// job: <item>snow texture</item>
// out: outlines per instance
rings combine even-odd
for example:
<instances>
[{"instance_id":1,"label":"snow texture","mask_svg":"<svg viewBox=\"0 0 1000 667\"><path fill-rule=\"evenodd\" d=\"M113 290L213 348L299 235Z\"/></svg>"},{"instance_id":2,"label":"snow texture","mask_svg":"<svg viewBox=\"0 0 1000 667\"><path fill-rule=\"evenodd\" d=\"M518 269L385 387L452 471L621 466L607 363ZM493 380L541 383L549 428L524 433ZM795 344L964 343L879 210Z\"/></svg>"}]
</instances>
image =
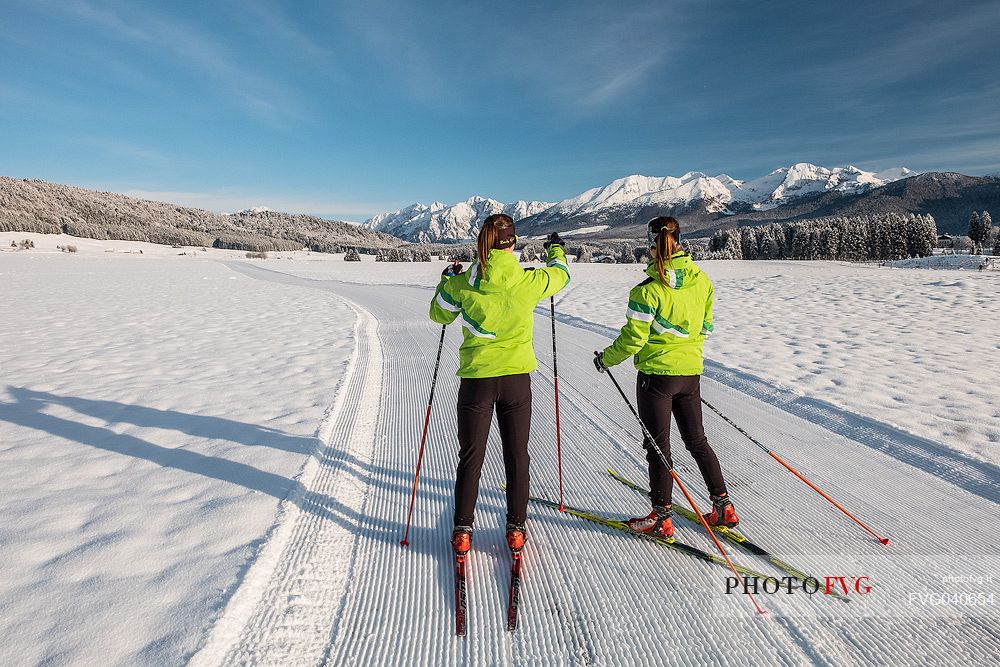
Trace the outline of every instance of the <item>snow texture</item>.
<instances>
[{"instance_id":1,"label":"snow texture","mask_svg":"<svg viewBox=\"0 0 1000 667\"><path fill-rule=\"evenodd\" d=\"M965 318L980 317L985 331L997 330L977 293L995 293L996 275L846 266L831 263L715 262L704 266L717 283L717 334L707 348L714 361L703 383L704 397L896 543L886 549L714 415L706 412L706 429L721 461L747 535L812 574L870 577L875 589L848 605L819 595L760 595L771 617L755 617L743 596L725 594L726 570L544 508L531 507L519 630L504 632L509 556L503 538L503 469L495 429L484 469L469 576L469 637L454 638L450 545L459 330L448 329L408 550L399 546L440 327L427 321L426 309L441 263L385 266L289 253L260 263L217 250L185 257L157 255L146 245L83 241L75 255L36 250L0 253L0 289L9 314L0 325L4 384L0 389L0 468L8 472L2 502L1 579L0 662L7 664L307 664L826 664L988 664L999 651L995 536L981 528L1000 503L1000 468L958 442L940 443L888 423L910 400L921 401L910 374L995 410L997 382L983 365L925 379L942 353L992 360L996 341ZM643 462L633 418L606 378L595 373L589 360L620 324L627 289L641 278L635 266L579 265L570 290L557 299L564 483L570 504L619 516L646 512L645 501L606 476L607 464L644 483ZM533 375L532 483L535 494L558 495L548 309L540 307L534 335L541 368ZM823 376L849 378L861 410L839 409ZM704 484L675 434L678 473L703 504ZM709 551L714 547L698 526L678 520L678 539ZM926 406L932 416L967 408L934 398ZM735 561L771 573L769 564L732 549ZM615 375L631 394L635 374L623 364ZM964 594L948 605L929 602L926 595Z\"/></svg>"}]
</instances>

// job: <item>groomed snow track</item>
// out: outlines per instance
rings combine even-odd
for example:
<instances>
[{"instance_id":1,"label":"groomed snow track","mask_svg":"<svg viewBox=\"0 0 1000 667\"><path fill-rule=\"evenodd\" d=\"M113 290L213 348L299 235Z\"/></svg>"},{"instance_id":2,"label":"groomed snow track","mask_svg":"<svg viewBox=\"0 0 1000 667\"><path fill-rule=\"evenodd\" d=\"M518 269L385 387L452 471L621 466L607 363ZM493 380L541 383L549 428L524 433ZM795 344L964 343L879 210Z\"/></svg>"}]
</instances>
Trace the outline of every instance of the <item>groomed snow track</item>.
<instances>
[{"instance_id":1,"label":"groomed snow track","mask_svg":"<svg viewBox=\"0 0 1000 667\"><path fill-rule=\"evenodd\" d=\"M356 352L322 431L327 446L302 470L299 489L286 500L268 542L192 660L194 664L455 665L459 664L606 665L989 664L1000 652L999 600L992 605L934 605L912 594L997 591L997 582L956 584L947 577L998 572L996 537L983 526L997 527L998 478L943 481L910 456L894 457L892 447L856 441L710 379L702 384L706 398L800 469L835 498L893 538L895 546L882 547L714 415L706 411L706 430L720 457L748 536L815 576L868 576L874 590L847 605L820 595L760 595L771 616L757 618L742 595L725 595L726 570L545 508L530 506L519 630L504 632L509 558L503 538L503 469L494 428L482 481L473 554L469 566L469 635L462 640L453 635L453 581L450 545L452 483L457 456L455 416L458 326L448 330L408 549L400 546L439 328L426 318L430 291L410 286L371 286L298 278L241 262L231 268L254 278L335 291L358 311ZM591 353L607 344L607 337L592 330L559 324L564 485L568 504L619 516L647 511L641 499L605 474L608 465L645 484L636 426L611 384L592 370ZM548 319L538 314L535 336L541 368L533 375L534 409L531 446L533 493L558 499ZM701 479L675 434L675 457L680 475L707 505ZM714 548L699 527L678 520L678 539L707 550ZM781 576L761 561L730 548L736 562ZM634 373L624 366L615 373L623 386L634 387Z\"/></svg>"}]
</instances>

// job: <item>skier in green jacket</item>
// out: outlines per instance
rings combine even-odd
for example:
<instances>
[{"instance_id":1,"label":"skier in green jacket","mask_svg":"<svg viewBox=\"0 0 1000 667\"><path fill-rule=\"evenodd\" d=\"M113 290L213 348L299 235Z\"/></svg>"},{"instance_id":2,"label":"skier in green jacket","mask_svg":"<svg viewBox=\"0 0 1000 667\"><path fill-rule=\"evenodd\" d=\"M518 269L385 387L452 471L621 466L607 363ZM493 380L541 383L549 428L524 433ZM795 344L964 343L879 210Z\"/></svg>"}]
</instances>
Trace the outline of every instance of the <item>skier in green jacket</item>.
<instances>
[{"instance_id":1,"label":"skier in green jacket","mask_svg":"<svg viewBox=\"0 0 1000 667\"><path fill-rule=\"evenodd\" d=\"M673 480L654 447L658 448L672 465L669 440L671 413L676 420L683 442L695 460L711 495L714 510L705 517L711 525L735 527L739 520L728 494L719 462L704 433L700 397L700 377L703 371L703 342L713 331L713 284L682 249L679 242L680 223L673 217L658 217L648 221L647 236L653 257L646 271L648 278L631 290L626 313L627 321L617 339L593 360L600 373L634 356L637 371L637 405L640 418L656 442L644 442L649 469L652 509L648 516L629 519L629 527L644 533L656 532L669 539L673 538L672 503Z\"/></svg>"},{"instance_id":2,"label":"skier in green jacket","mask_svg":"<svg viewBox=\"0 0 1000 667\"><path fill-rule=\"evenodd\" d=\"M532 343L533 311L538 302L557 293L567 285L570 278L566 259L559 236L554 233L546 241L547 268L524 270L512 252L517 239L512 218L496 213L484 221L477 240L478 259L467 271L451 277L446 270L431 301L430 316L435 323L448 324L460 318L463 329L463 342L459 349L460 365L457 374L461 379L457 405L459 450L452 545L457 556L463 556L470 551L479 483L494 407L500 431L507 482L507 541L512 551L519 552L527 539L525 526L529 489L529 459L527 451L531 417L531 397L530 372L538 367Z\"/></svg>"}]
</instances>

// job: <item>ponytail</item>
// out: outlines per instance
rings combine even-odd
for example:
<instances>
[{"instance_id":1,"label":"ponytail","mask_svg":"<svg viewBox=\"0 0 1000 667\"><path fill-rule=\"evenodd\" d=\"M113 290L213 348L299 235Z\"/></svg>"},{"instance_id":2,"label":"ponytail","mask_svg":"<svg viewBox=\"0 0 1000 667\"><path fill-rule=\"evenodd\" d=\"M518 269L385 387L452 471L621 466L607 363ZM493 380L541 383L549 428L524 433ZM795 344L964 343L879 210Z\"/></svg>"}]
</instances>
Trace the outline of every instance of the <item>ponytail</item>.
<instances>
[{"instance_id":1,"label":"ponytail","mask_svg":"<svg viewBox=\"0 0 1000 667\"><path fill-rule=\"evenodd\" d=\"M516 238L513 234L513 219L503 214L492 214L484 220L477 239L478 262L480 275L485 279L486 275L486 266L491 250L502 246L507 247L513 244ZM499 231L508 229L512 231L503 234Z\"/></svg>"},{"instance_id":2,"label":"ponytail","mask_svg":"<svg viewBox=\"0 0 1000 667\"><path fill-rule=\"evenodd\" d=\"M486 264L490 250L493 248L496 240L496 230L494 226L484 223L477 240L477 246L479 269L480 274L485 278L486 272Z\"/></svg>"},{"instance_id":3,"label":"ponytail","mask_svg":"<svg viewBox=\"0 0 1000 667\"><path fill-rule=\"evenodd\" d=\"M648 224L648 236L650 240L659 279L665 284L669 284L666 274L665 266L672 270L672 256L682 249L679 241L680 229L680 223L673 217L664 216L650 220Z\"/></svg>"}]
</instances>

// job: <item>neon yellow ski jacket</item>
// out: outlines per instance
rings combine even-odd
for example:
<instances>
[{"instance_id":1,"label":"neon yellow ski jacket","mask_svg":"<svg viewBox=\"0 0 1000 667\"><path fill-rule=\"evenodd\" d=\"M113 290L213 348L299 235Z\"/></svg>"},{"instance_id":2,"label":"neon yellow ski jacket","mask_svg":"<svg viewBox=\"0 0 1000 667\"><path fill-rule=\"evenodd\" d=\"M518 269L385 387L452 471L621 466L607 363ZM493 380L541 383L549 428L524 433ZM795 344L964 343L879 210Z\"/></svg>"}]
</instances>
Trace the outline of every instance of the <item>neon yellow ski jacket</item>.
<instances>
[{"instance_id":1,"label":"neon yellow ski jacket","mask_svg":"<svg viewBox=\"0 0 1000 667\"><path fill-rule=\"evenodd\" d=\"M672 258L673 269L666 271L667 284L662 283L652 262L645 272L650 277L630 291L625 324L616 340L602 352L601 359L605 366L612 367L634 355L634 366L645 374L681 376L700 375L703 371L703 342L713 331L713 308L714 287L707 275L696 265L686 253L678 252Z\"/></svg>"},{"instance_id":2,"label":"neon yellow ski jacket","mask_svg":"<svg viewBox=\"0 0 1000 667\"><path fill-rule=\"evenodd\" d=\"M532 343L533 311L538 302L557 293L569 283L570 277L564 251L558 244L551 244L548 249L547 267L535 270L524 270L511 252L493 249L487 260L485 274L480 273L479 263L475 262L467 271L453 277L442 277L430 305L430 318L438 324L449 324L459 318L463 327L463 341L459 351L460 363L457 375L463 378L482 378L527 373L538 368Z\"/></svg>"}]
</instances>

